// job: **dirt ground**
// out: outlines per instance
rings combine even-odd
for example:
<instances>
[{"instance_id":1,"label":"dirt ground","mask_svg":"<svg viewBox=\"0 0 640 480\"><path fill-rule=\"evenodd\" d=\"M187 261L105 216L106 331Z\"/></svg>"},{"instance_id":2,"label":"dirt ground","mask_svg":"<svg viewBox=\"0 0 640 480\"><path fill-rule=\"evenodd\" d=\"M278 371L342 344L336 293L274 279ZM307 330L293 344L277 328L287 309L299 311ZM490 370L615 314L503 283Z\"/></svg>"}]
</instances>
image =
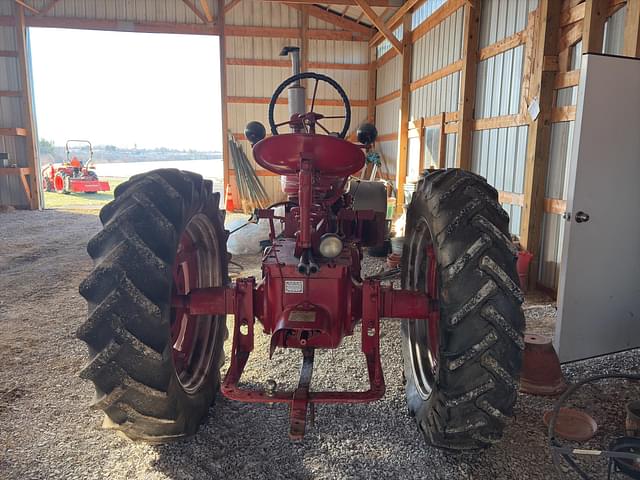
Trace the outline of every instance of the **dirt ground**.
<instances>
[{"instance_id":1,"label":"dirt ground","mask_svg":"<svg viewBox=\"0 0 640 480\"><path fill-rule=\"evenodd\" d=\"M399 325L385 323L381 348L388 391L382 400L368 405L325 406L317 408L316 423L302 443L287 440L288 414L285 407L243 404L219 398L199 433L192 439L166 446L152 446L126 441L101 428L101 415L87 408L93 397L93 387L76 376L86 358L86 346L73 335L86 313L86 305L78 293L78 285L92 267L85 250L88 239L100 229L98 218L90 212L41 211L0 213L0 479L185 479L215 478L316 479L404 478L411 479L539 479L560 478L551 465L541 414L553 405L552 399L521 395L513 422L501 443L480 455L452 455L427 447L407 413L402 385ZM591 413L601 427L588 446L603 448L613 438L623 434L624 403L640 397L639 386L611 381L584 390L573 404ZM348 339L340 350L318 353L313 388L352 388L365 384L364 367L357 339ZM259 335L254 357L244 378L247 383L261 383L270 377L282 385L294 384L299 365L298 352L279 353L269 362L267 356L268 337ZM639 350L564 366L565 373L570 380L597 373L638 371ZM549 298L532 296L524 306L530 332L552 333L556 307ZM259 274L255 255L234 258L242 267L243 274ZM582 461L597 478L605 477L604 462ZM367 259L369 274L380 268L380 261Z\"/></svg>"}]
</instances>

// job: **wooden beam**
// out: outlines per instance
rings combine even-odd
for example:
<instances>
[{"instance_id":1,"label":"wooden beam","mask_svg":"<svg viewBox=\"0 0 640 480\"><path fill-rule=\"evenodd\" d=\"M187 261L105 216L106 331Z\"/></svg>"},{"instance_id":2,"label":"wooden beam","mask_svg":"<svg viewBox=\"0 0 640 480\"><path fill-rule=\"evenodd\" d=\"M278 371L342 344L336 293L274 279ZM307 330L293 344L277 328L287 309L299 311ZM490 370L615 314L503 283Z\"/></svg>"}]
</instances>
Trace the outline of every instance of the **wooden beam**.
<instances>
[{"instance_id":1,"label":"wooden beam","mask_svg":"<svg viewBox=\"0 0 640 480\"><path fill-rule=\"evenodd\" d=\"M414 43L423 36L460 8L466 5L473 5L479 3L478 0L448 0L430 16L412 31L412 40Z\"/></svg>"},{"instance_id":2,"label":"wooden beam","mask_svg":"<svg viewBox=\"0 0 640 480\"><path fill-rule=\"evenodd\" d=\"M309 15L349 31L353 30L361 33L369 38L374 32L374 30L367 26L326 10L316 5L302 5L290 2L285 5L302 12L304 8Z\"/></svg>"},{"instance_id":3,"label":"wooden beam","mask_svg":"<svg viewBox=\"0 0 640 480\"><path fill-rule=\"evenodd\" d=\"M472 138L472 131L475 102L477 63L479 44L479 29L481 9L481 2L467 3L464 7L464 15L463 36L464 42L462 54L462 68L460 84L461 95L459 102L460 122L458 126L458 131L456 151L456 164L460 169L471 170Z\"/></svg>"},{"instance_id":4,"label":"wooden beam","mask_svg":"<svg viewBox=\"0 0 640 480\"><path fill-rule=\"evenodd\" d=\"M561 4L556 0L539 0L537 27L533 36L533 57L529 97L538 102L540 113L535 119L530 119L525 163L524 204L522 209L520 231L520 240L523 247L534 255L530 281L534 284L537 276L541 246L545 188L548 171L551 137L551 124L550 119L553 102L556 71L544 71L544 57L557 55Z\"/></svg>"},{"instance_id":5,"label":"wooden beam","mask_svg":"<svg viewBox=\"0 0 640 480\"><path fill-rule=\"evenodd\" d=\"M586 0L585 5L585 11L583 23L582 48L582 53L602 53L604 38L604 27L609 6L608 0Z\"/></svg>"},{"instance_id":6,"label":"wooden beam","mask_svg":"<svg viewBox=\"0 0 640 480\"><path fill-rule=\"evenodd\" d=\"M395 99L400 98L401 94L401 90L396 90L394 91L381 97L375 99L375 106L386 103Z\"/></svg>"},{"instance_id":7,"label":"wooden beam","mask_svg":"<svg viewBox=\"0 0 640 480\"><path fill-rule=\"evenodd\" d=\"M377 66L375 61L374 61L376 53L375 48L368 47L369 57L370 62L369 65L367 83L368 81L368 93L367 99L368 103L367 112L367 121L370 123L375 125L376 118L377 92Z\"/></svg>"},{"instance_id":8,"label":"wooden beam","mask_svg":"<svg viewBox=\"0 0 640 480\"><path fill-rule=\"evenodd\" d=\"M227 96L227 102L231 104L258 104L269 105L271 98L269 97L258 97L236 96ZM332 99L316 99L315 104L319 106L333 106L338 107L343 105L342 100ZM350 100L351 107L367 107L368 104L367 100ZM278 98L276 103L280 105L284 105L288 104L288 99L284 97Z\"/></svg>"},{"instance_id":9,"label":"wooden beam","mask_svg":"<svg viewBox=\"0 0 640 480\"><path fill-rule=\"evenodd\" d=\"M398 7L402 5L402 0L368 0L369 5L376 7ZM358 6L357 2L354 0L331 0L329 3L332 5L337 5ZM314 4L323 3L316 0L288 0L287 3L304 4ZM263 0L270 2L280 2L283 0Z\"/></svg>"},{"instance_id":10,"label":"wooden beam","mask_svg":"<svg viewBox=\"0 0 640 480\"><path fill-rule=\"evenodd\" d=\"M424 0L406 0L402 5L391 17L390 19L385 22L388 29L392 31L399 26L403 19L405 15L411 11L416 4ZM374 35L370 42L370 46L374 46L382 41L385 37L379 32ZM369 4L373 5L372 3Z\"/></svg>"},{"instance_id":11,"label":"wooden beam","mask_svg":"<svg viewBox=\"0 0 640 480\"><path fill-rule=\"evenodd\" d=\"M300 36L301 42L300 61L301 71L304 72L309 71L308 63L309 55L309 40L308 36L309 24L309 13L310 7L305 5L300 7ZM308 93L305 88L305 94L308 98Z\"/></svg>"},{"instance_id":12,"label":"wooden beam","mask_svg":"<svg viewBox=\"0 0 640 480\"><path fill-rule=\"evenodd\" d=\"M368 0L355 0L365 14L390 43L395 50L399 53L403 52L402 46L391 30L386 25L384 22L367 3ZM409 35L410 33L410 23L409 25Z\"/></svg>"},{"instance_id":13,"label":"wooden beam","mask_svg":"<svg viewBox=\"0 0 640 480\"><path fill-rule=\"evenodd\" d=\"M370 67L370 64L349 64L337 63L315 62L308 62L309 69L339 70L354 71L369 71Z\"/></svg>"},{"instance_id":14,"label":"wooden beam","mask_svg":"<svg viewBox=\"0 0 640 480\"><path fill-rule=\"evenodd\" d=\"M559 107L553 108L551 112L551 123L574 121L576 117L576 106L569 106Z\"/></svg>"},{"instance_id":15,"label":"wooden beam","mask_svg":"<svg viewBox=\"0 0 640 480\"><path fill-rule=\"evenodd\" d=\"M580 72L579 68L578 70L574 70L566 72L559 72L556 76L554 83L554 89L558 89L576 86L579 84Z\"/></svg>"},{"instance_id":16,"label":"wooden beam","mask_svg":"<svg viewBox=\"0 0 640 480\"><path fill-rule=\"evenodd\" d=\"M253 66L279 68L291 68L291 62L287 60L269 59L255 59L233 58L226 58L226 65L243 66ZM308 68L312 69L333 70L360 71L364 72L369 70L371 64L347 64L337 63L315 62L308 62Z\"/></svg>"},{"instance_id":17,"label":"wooden beam","mask_svg":"<svg viewBox=\"0 0 640 480\"><path fill-rule=\"evenodd\" d=\"M225 14L229 12L232 9L238 4L242 1L240 0L230 0L232 1L225 5L223 10Z\"/></svg>"},{"instance_id":18,"label":"wooden beam","mask_svg":"<svg viewBox=\"0 0 640 480\"><path fill-rule=\"evenodd\" d=\"M640 0L628 0L625 21L624 33L623 54L630 57L640 57Z\"/></svg>"},{"instance_id":19,"label":"wooden beam","mask_svg":"<svg viewBox=\"0 0 640 480\"><path fill-rule=\"evenodd\" d=\"M228 36L262 37L269 38L299 38L299 28L276 27L261 27L251 26L225 25L224 30L224 34ZM356 41L363 42L367 42L367 37L363 37L363 35L357 32L334 30L308 29L308 39L327 40Z\"/></svg>"},{"instance_id":20,"label":"wooden beam","mask_svg":"<svg viewBox=\"0 0 640 480\"><path fill-rule=\"evenodd\" d=\"M378 136L376 140L376 142L397 141L398 139L398 132L391 132L393 133L383 134Z\"/></svg>"},{"instance_id":21,"label":"wooden beam","mask_svg":"<svg viewBox=\"0 0 640 480\"><path fill-rule=\"evenodd\" d=\"M22 95L22 91L4 90L0 90L0 97L21 97Z\"/></svg>"},{"instance_id":22,"label":"wooden beam","mask_svg":"<svg viewBox=\"0 0 640 480\"><path fill-rule=\"evenodd\" d=\"M49 3L44 6L40 11L39 15L43 16L47 14L50 11L58 4L60 0L50 0Z\"/></svg>"},{"instance_id":23,"label":"wooden beam","mask_svg":"<svg viewBox=\"0 0 640 480\"><path fill-rule=\"evenodd\" d=\"M398 53L393 49L391 49L386 52L380 57L376 60L378 70L380 68L388 62L395 58Z\"/></svg>"},{"instance_id":24,"label":"wooden beam","mask_svg":"<svg viewBox=\"0 0 640 480\"><path fill-rule=\"evenodd\" d=\"M208 0L200 0L199 2L201 6L203 12L206 18L208 23L212 23L214 20L214 18L209 7Z\"/></svg>"},{"instance_id":25,"label":"wooden beam","mask_svg":"<svg viewBox=\"0 0 640 480\"><path fill-rule=\"evenodd\" d=\"M396 212L401 212L404 205L404 186L407 172L408 154L408 137L409 107L412 54L411 28L411 14L407 13L404 17L403 22L403 35L401 48L402 68L402 76L401 80L398 141L395 185L397 192Z\"/></svg>"},{"instance_id":26,"label":"wooden beam","mask_svg":"<svg viewBox=\"0 0 640 480\"><path fill-rule=\"evenodd\" d=\"M410 83L410 90L413 91L421 87L440 79L449 75L462 69L464 65L462 60L450 64L445 67L415 81Z\"/></svg>"},{"instance_id":27,"label":"wooden beam","mask_svg":"<svg viewBox=\"0 0 640 480\"><path fill-rule=\"evenodd\" d=\"M558 50L562 51L570 47L578 42L582 38L583 34L583 26L584 20L572 24L568 29L563 29L559 41L558 46Z\"/></svg>"},{"instance_id":28,"label":"wooden beam","mask_svg":"<svg viewBox=\"0 0 640 480\"><path fill-rule=\"evenodd\" d=\"M207 18L197 7L191 0L182 0L185 5L204 23L208 23L208 19Z\"/></svg>"},{"instance_id":29,"label":"wooden beam","mask_svg":"<svg viewBox=\"0 0 640 480\"><path fill-rule=\"evenodd\" d=\"M227 81L226 62L226 38L222 34L219 39L219 68L220 84L221 106L222 139L223 165L223 191L226 192L229 184L230 156L227 134L229 130L228 113ZM217 23L224 30L226 13L225 6L225 0L217 0L217 10L218 14Z\"/></svg>"},{"instance_id":30,"label":"wooden beam","mask_svg":"<svg viewBox=\"0 0 640 480\"><path fill-rule=\"evenodd\" d=\"M472 131L486 130L490 129L505 128L526 125L528 124L528 120L526 116L522 114L516 114L512 115L508 115L477 119L472 119L471 126Z\"/></svg>"},{"instance_id":31,"label":"wooden beam","mask_svg":"<svg viewBox=\"0 0 640 480\"><path fill-rule=\"evenodd\" d=\"M575 6L565 10L561 11L560 26L563 27L571 24L583 19L585 15L585 3L582 3Z\"/></svg>"},{"instance_id":32,"label":"wooden beam","mask_svg":"<svg viewBox=\"0 0 640 480\"><path fill-rule=\"evenodd\" d=\"M481 49L477 58L481 61L514 48L525 43L527 31L526 29L505 38L500 41Z\"/></svg>"},{"instance_id":33,"label":"wooden beam","mask_svg":"<svg viewBox=\"0 0 640 480\"><path fill-rule=\"evenodd\" d=\"M22 0L14 0L16 4L28 10L36 15L40 15L40 11Z\"/></svg>"},{"instance_id":34,"label":"wooden beam","mask_svg":"<svg viewBox=\"0 0 640 480\"><path fill-rule=\"evenodd\" d=\"M561 215L567 211L566 200L550 198L544 198L544 212L549 213Z\"/></svg>"},{"instance_id":35,"label":"wooden beam","mask_svg":"<svg viewBox=\"0 0 640 480\"><path fill-rule=\"evenodd\" d=\"M498 198L500 203L504 203L512 205L523 206L524 204L524 195L511 192L498 191Z\"/></svg>"},{"instance_id":36,"label":"wooden beam","mask_svg":"<svg viewBox=\"0 0 640 480\"><path fill-rule=\"evenodd\" d=\"M0 128L0 136L27 136L28 134L28 130L24 128Z\"/></svg>"},{"instance_id":37,"label":"wooden beam","mask_svg":"<svg viewBox=\"0 0 640 480\"><path fill-rule=\"evenodd\" d=\"M169 33L184 34L207 35L219 35L223 32L220 25L214 24L193 23L191 24L180 24L165 22L146 22L114 20L97 20L69 17L35 16L29 16L25 18L27 27L66 28L73 28L90 30L134 32L147 33ZM0 25L4 25L6 18L11 20L10 25L16 24L12 17L5 17L0 17Z\"/></svg>"},{"instance_id":38,"label":"wooden beam","mask_svg":"<svg viewBox=\"0 0 640 480\"><path fill-rule=\"evenodd\" d=\"M9 50L0 50L0 57L18 57L18 53L17 51Z\"/></svg>"},{"instance_id":39,"label":"wooden beam","mask_svg":"<svg viewBox=\"0 0 640 480\"><path fill-rule=\"evenodd\" d=\"M23 120L30 134L24 136L27 167L30 171L29 180L29 186L25 186L30 208L34 210L40 209L40 192L37 171L37 141L34 134L35 130L34 125L33 105L29 71L29 53L27 49L27 27L25 21L25 15L24 8L18 7L17 11L16 44L19 55L19 66L20 82L23 93L22 98ZM24 178L22 182L27 182Z\"/></svg>"},{"instance_id":40,"label":"wooden beam","mask_svg":"<svg viewBox=\"0 0 640 480\"><path fill-rule=\"evenodd\" d=\"M438 168L443 169L446 167L446 116L444 112L441 115L441 120L439 133L438 158ZM421 142L425 141L424 140L424 135L421 135ZM423 159L423 153L420 158Z\"/></svg>"}]
</instances>

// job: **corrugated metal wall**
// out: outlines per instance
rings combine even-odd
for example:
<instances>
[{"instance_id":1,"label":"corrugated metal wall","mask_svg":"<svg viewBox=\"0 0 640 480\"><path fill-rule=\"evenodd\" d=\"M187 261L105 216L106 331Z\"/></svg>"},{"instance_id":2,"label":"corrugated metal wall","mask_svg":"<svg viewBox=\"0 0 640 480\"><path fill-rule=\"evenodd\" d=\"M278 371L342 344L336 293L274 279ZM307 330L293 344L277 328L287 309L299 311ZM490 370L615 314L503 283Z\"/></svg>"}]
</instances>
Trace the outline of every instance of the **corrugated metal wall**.
<instances>
[{"instance_id":1,"label":"corrugated metal wall","mask_svg":"<svg viewBox=\"0 0 640 480\"><path fill-rule=\"evenodd\" d=\"M28 127L25 122L21 96L0 96L0 128L23 128ZM17 175L4 176L0 174L0 204L8 204L23 207L28 207L29 203L19 178ZM9 91L16 92L22 90L19 62L19 58L13 56L9 57L0 57L0 91ZM15 164L21 167L27 167L27 154L25 138L20 136L0 136L0 152L8 152L10 164ZM18 49L17 40L17 29L12 26L0 26L0 50L14 52ZM10 16L15 14L15 8L12 2L0 2L0 16Z\"/></svg>"},{"instance_id":2,"label":"corrugated metal wall","mask_svg":"<svg viewBox=\"0 0 640 480\"><path fill-rule=\"evenodd\" d=\"M498 190L511 193L522 194L524 186L524 171L526 152L528 126L479 130L473 133L472 160L472 170L484 176ZM521 109L524 46L521 45L478 62L477 73L475 118L480 119L519 114ZM529 13L537 8L537 0L483 0L481 13L479 42L482 49L525 29L527 24ZM511 217L510 230L513 234L519 234L522 206L504 203L503 205Z\"/></svg>"},{"instance_id":3,"label":"corrugated metal wall","mask_svg":"<svg viewBox=\"0 0 640 480\"><path fill-rule=\"evenodd\" d=\"M232 97L249 97L270 98L277 85L291 75L290 67L227 65L227 96ZM265 2L258 0L243 0L226 15L226 25L301 28L301 14L298 10L276 2ZM369 65L369 48L367 42L310 39L308 43L307 60L311 62L354 65ZM358 125L366 119L367 113L366 103L368 92L368 69L364 67L357 70L311 68L314 72L326 74L336 80L344 89L352 103L350 133L354 133ZM226 58L234 59L284 60L278 55L284 45L300 45L300 38L270 38L226 37ZM228 105L228 120L230 132L240 135L249 121L256 120L268 127L267 103L230 103ZM260 178L271 198L275 201L282 198L279 176L270 176L252 160L250 144L245 140L240 140L242 147L260 174ZM317 98L335 100L339 98L330 86L320 83ZM333 30L337 27L309 16L309 28ZM288 105L277 105L275 111L275 122L288 120ZM342 115L344 111L341 107L322 106L316 110L326 115ZM322 124L332 131L341 130L342 120L325 120Z\"/></svg>"},{"instance_id":4,"label":"corrugated metal wall","mask_svg":"<svg viewBox=\"0 0 640 480\"><path fill-rule=\"evenodd\" d=\"M163 22L185 24L201 23L194 13L185 3L171 0L82 0L80 1L60 1L48 12L46 16L72 18L80 18L100 20L135 21L146 22ZM49 4L50 0L33 0L28 3L40 11ZM217 11L217 2L213 0L207 0L211 12L215 15Z\"/></svg>"},{"instance_id":5,"label":"corrugated metal wall","mask_svg":"<svg viewBox=\"0 0 640 480\"><path fill-rule=\"evenodd\" d=\"M462 56L464 8L459 8L415 41L413 48L411 75L411 82L416 82L458 62ZM411 90L409 101L409 117L411 121L421 118L427 118L446 112L454 112L458 111L460 88L460 71L455 71L448 75ZM438 157L440 137L440 126L428 126L424 132L424 157L419 159L419 155L409 156L408 177L415 176L414 173L438 164ZM443 4L442 0L429 0L413 14L412 22L415 28ZM455 144L447 140L444 144L446 157L451 164L455 164Z\"/></svg>"},{"instance_id":6,"label":"corrugated metal wall","mask_svg":"<svg viewBox=\"0 0 640 480\"><path fill-rule=\"evenodd\" d=\"M549 163L549 169L546 185L545 198L567 200L567 195L569 160L571 156L574 128L574 120L554 123L551 130L551 141ZM565 221L560 214L545 212L543 222L542 245L538 277L539 284L552 289L557 289L564 237ZM603 48L603 53L612 54L622 54L624 27L627 9L625 5L606 21ZM556 90L555 107L576 106L578 86ZM577 70L581 69L582 41L570 47L570 61L569 70Z\"/></svg>"},{"instance_id":7,"label":"corrugated metal wall","mask_svg":"<svg viewBox=\"0 0 640 480\"><path fill-rule=\"evenodd\" d=\"M377 70L376 89L376 98L381 98L400 90L402 78L402 65L400 56L396 55ZM400 98L395 99L382 103L376 106L376 118L375 122L380 137L385 138L385 136L390 137L393 133L397 137L399 123L399 118ZM397 138L377 142L378 149L382 156L390 175L395 176L397 155Z\"/></svg>"}]
</instances>

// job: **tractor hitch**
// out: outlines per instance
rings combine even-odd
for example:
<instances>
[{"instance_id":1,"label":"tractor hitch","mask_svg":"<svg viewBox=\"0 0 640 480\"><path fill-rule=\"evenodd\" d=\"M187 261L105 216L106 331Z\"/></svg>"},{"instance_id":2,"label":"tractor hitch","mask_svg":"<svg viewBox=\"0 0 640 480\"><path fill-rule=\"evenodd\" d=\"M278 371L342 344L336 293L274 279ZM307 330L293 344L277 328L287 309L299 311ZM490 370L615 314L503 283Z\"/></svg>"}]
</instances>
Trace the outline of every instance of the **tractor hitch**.
<instances>
[{"instance_id":1,"label":"tractor hitch","mask_svg":"<svg viewBox=\"0 0 640 480\"><path fill-rule=\"evenodd\" d=\"M266 331L276 335L273 326L264 323L268 315L263 315L265 298L263 285L256 287L255 278L239 279L233 286L193 289L186 295L174 295L171 307L183 309L189 315L218 315L235 314L230 366L221 385L221 391L228 398L239 401L261 403L288 403L290 408L290 439L300 440L304 435L308 410L312 412L315 404L362 403L376 401L384 395L385 385L380 358L380 317L421 319L438 322L438 311L430 309L430 298L426 293L404 290L398 290L382 285L379 280L367 279L352 294L352 317L361 319L361 350L365 357L370 389L363 391L332 391L314 392L309 390L312 374L315 347L302 347L303 359L298 386L294 391L277 390L277 386L271 385L267 388L250 390L239 386L239 382L254 345L254 328L256 318L262 323ZM283 345L271 345L273 349Z\"/></svg>"}]
</instances>

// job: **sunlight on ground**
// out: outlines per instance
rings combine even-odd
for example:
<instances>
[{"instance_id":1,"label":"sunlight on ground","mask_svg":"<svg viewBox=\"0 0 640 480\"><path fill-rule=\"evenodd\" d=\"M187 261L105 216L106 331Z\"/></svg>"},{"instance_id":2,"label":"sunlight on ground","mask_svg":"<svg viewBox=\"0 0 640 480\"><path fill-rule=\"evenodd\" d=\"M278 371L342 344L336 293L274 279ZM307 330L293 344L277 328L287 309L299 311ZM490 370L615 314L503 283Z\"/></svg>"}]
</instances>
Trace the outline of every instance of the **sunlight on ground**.
<instances>
[{"instance_id":1,"label":"sunlight on ground","mask_svg":"<svg viewBox=\"0 0 640 480\"><path fill-rule=\"evenodd\" d=\"M107 203L113 200L113 190L120 184L127 180L126 178L102 177L101 180L108 181L110 186L110 191L106 192L100 192L95 194L77 193L64 194L53 192L44 192L45 208L67 209L76 211L79 210L87 210L87 213L97 214L100 208Z\"/></svg>"}]
</instances>

